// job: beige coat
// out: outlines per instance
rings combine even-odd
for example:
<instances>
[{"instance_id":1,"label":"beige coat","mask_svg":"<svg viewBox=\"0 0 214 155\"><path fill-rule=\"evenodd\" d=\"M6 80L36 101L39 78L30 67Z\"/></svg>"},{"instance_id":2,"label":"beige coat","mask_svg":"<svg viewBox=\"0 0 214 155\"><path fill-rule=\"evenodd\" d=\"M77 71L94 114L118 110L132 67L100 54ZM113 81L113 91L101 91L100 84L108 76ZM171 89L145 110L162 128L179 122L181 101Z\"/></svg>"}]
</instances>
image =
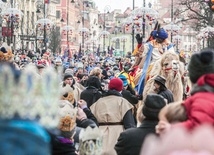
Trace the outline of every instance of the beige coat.
<instances>
[{"instance_id":1,"label":"beige coat","mask_svg":"<svg viewBox=\"0 0 214 155\"><path fill-rule=\"evenodd\" d=\"M123 121L123 118L127 111L133 108L133 106L125 99L119 96L112 95L105 97L101 98L90 107L90 108L92 112L95 116L96 117L98 122L101 123L107 123L109 122L114 123L118 123ZM123 125L105 125L99 127L103 133L103 150L102 155L116 155L116 150L115 152L114 147L121 132L125 130L124 129Z\"/></svg>"}]
</instances>

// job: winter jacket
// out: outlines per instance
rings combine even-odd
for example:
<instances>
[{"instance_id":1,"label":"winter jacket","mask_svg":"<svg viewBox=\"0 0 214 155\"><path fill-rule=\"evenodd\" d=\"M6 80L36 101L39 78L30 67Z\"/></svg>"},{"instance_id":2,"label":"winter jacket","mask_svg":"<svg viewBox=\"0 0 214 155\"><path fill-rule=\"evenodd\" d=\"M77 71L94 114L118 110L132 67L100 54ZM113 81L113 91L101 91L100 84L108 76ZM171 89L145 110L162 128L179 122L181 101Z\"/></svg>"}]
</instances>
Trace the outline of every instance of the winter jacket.
<instances>
[{"instance_id":1,"label":"winter jacket","mask_svg":"<svg viewBox=\"0 0 214 155\"><path fill-rule=\"evenodd\" d=\"M180 123L179 123L176 125L182 126L190 130L202 124L209 124L213 126L214 126L214 80L214 74L206 74L198 79L197 83L194 86L192 90L191 96L188 98L186 100L183 104L184 108L185 107L188 119L187 121Z\"/></svg>"}]
</instances>

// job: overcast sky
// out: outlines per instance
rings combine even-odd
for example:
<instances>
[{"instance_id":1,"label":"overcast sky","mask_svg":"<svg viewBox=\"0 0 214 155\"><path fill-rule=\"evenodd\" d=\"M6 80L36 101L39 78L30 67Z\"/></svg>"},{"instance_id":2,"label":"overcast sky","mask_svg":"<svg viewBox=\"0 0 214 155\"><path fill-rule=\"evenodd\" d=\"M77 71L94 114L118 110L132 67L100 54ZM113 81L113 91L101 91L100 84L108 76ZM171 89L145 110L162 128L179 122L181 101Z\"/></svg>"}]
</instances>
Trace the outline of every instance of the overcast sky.
<instances>
[{"instance_id":1,"label":"overcast sky","mask_svg":"<svg viewBox=\"0 0 214 155\"><path fill-rule=\"evenodd\" d=\"M115 9L122 9L120 10L125 11L126 8L129 7L133 8L133 0L93 0L96 4L97 7L98 5L98 10L102 12L104 12L104 8L107 6L111 6L110 7L108 7L112 9L109 11L113 11ZM142 7L143 5L143 0L134 0L135 2L135 6Z\"/></svg>"}]
</instances>

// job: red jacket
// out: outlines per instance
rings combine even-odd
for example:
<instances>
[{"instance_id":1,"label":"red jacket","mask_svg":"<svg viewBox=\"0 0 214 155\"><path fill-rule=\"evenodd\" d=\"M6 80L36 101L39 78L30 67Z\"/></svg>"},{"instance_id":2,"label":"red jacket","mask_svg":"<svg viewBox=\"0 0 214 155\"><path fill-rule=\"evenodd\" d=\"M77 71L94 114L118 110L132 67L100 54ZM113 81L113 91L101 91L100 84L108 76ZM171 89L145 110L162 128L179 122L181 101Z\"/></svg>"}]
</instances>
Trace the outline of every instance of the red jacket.
<instances>
[{"instance_id":1,"label":"red jacket","mask_svg":"<svg viewBox=\"0 0 214 155\"><path fill-rule=\"evenodd\" d=\"M198 79L197 84L198 85L194 88L193 89L193 95L186 99L186 101L182 104L185 106L187 114L188 120L184 122L175 125L181 126L180 125L185 127L186 128L191 130L192 129L202 124L209 124L213 126L214 126L214 74L206 74ZM210 92L204 90L207 90L207 87L205 87L205 84L208 85L208 89L212 88Z\"/></svg>"}]
</instances>

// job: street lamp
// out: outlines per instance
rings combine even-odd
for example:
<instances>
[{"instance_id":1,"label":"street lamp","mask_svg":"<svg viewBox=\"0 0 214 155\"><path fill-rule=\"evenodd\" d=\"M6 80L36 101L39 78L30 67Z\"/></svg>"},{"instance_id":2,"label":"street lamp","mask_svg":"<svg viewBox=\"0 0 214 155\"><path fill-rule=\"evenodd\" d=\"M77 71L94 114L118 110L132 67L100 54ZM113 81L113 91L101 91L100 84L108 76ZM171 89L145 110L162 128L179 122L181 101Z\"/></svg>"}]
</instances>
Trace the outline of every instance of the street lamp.
<instances>
[{"instance_id":1,"label":"street lamp","mask_svg":"<svg viewBox=\"0 0 214 155\"><path fill-rule=\"evenodd\" d=\"M47 31L51 30L53 25L52 21L50 19L44 18L43 19L39 19L36 23L36 25L38 29L38 31L43 31L43 43L44 49L46 52L47 48L47 44L48 40L47 35Z\"/></svg>"},{"instance_id":2,"label":"street lamp","mask_svg":"<svg viewBox=\"0 0 214 155\"><path fill-rule=\"evenodd\" d=\"M70 35L72 35L74 28L73 27L69 25L69 0L67 0L67 5L66 14L66 26L63 26L62 29L62 34L65 35L66 35L66 42L68 53L70 50L69 34ZM61 22L64 22L65 21L62 17ZM71 1L71 3L76 3L73 1Z\"/></svg>"},{"instance_id":3,"label":"street lamp","mask_svg":"<svg viewBox=\"0 0 214 155\"><path fill-rule=\"evenodd\" d=\"M104 12L103 16L104 14L103 18L104 16L103 21L103 32L102 30L101 34L103 37L103 54L105 55L106 54L105 51L105 38L107 38L110 33L107 31L106 30L106 21L105 23L106 19L105 16L106 18L106 12L108 15L111 8L109 5L108 5L104 7Z\"/></svg>"},{"instance_id":4,"label":"street lamp","mask_svg":"<svg viewBox=\"0 0 214 155\"><path fill-rule=\"evenodd\" d=\"M124 58L125 54L125 42L127 41L127 37L126 36L122 36L120 39L122 43L123 41L123 53L122 55Z\"/></svg>"},{"instance_id":5,"label":"street lamp","mask_svg":"<svg viewBox=\"0 0 214 155\"><path fill-rule=\"evenodd\" d=\"M180 29L181 28L177 25L173 24L173 22L171 22L171 24L166 25L163 27L166 31L171 33L171 43L173 40L173 36L174 32L176 35Z\"/></svg>"},{"instance_id":6,"label":"street lamp","mask_svg":"<svg viewBox=\"0 0 214 155\"><path fill-rule=\"evenodd\" d=\"M13 49L15 49L15 44L16 46L15 41L14 30L17 29L20 22L20 20L23 15L23 13L19 10L15 8L12 7L7 9L2 12L3 19L4 19L6 23L6 27L3 28L3 36L7 36L7 43L9 46L12 42L13 44ZM10 5L13 6L13 3ZM13 38L14 36L14 40L13 42Z\"/></svg>"},{"instance_id":7,"label":"street lamp","mask_svg":"<svg viewBox=\"0 0 214 155\"><path fill-rule=\"evenodd\" d=\"M206 26L208 27L202 29L200 32L205 36L206 36L207 42L207 46L209 47L211 43L210 42L210 38L211 40L214 35L214 28L210 26Z\"/></svg>"},{"instance_id":8,"label":"street lamp","mask_svg":"<svg viewBox=\"0 0 214 155\"><path fill-rule=\"evenodd\" d=\"M45 52L47 49L47 44L48 40L47 36L47 32L52 29L53 25L53 22L49 19L47 17L46 10L46 6L48 3L48 1L47 0L43 2L39 0L37 2L37 12L41 12L41 9L43 9L43 15L44 15L42 19L39 19L36 23L36 28L39 29L35 31L39 31L43 32L43 45ZM37 38L36 39L37 41Z\"/></svg>"},{"instance_id":9,"label":"street lamp","mask_svg":"<svg viewBox=\"0 0 214 155\"><path fill-rule=\"evenodd\" d=\"M176 37L175 35L173 39L174 41L175 45L176 43L176 51L178 52L179 51L178 46L181 41L181 36L180 35L176 35Z\"/></svg>"},{"instance_id":10,"label":"street lamp","mask_svg":"<svg viewBox=\"0 0 214 155\"><path fill-rule=\"evenodd\" d=\"M85 12L87 13L89 12L85 11L85 6L87 9L89 6L88 2L83 1L82 4L83 8L81 12L82 20L82 27L83 28L79 29L79 35L82 36L82 43L80 43L80 51L79 52L85 51L84 50L84 39L87 38L88 38L89 32L89 30L83 26L85 26L85 20L84 15L85 17ZM80 21L79 19L77 23L78 23L79 25ZM86 7L85 5L86 3ZM82 50L81 48L82 46Z\"/></svg>"},{"instance_id":11,"label":"street lamp","mask_svg":"<svg viewBox=\"0 0 214 155\"><path fill-rule=\"evenodd\" d=\"M143 30L142 34L143 32L143 38L145 38L145 31L146 19L150 21L149 22L153 21L157 18L158 14L158 12L149 7L145 7L145 3L144 2L144 6L140 8L138 8L132 11L132 15L133 23L137 29L141 29Z\"/></svg>"}]
</instances>

